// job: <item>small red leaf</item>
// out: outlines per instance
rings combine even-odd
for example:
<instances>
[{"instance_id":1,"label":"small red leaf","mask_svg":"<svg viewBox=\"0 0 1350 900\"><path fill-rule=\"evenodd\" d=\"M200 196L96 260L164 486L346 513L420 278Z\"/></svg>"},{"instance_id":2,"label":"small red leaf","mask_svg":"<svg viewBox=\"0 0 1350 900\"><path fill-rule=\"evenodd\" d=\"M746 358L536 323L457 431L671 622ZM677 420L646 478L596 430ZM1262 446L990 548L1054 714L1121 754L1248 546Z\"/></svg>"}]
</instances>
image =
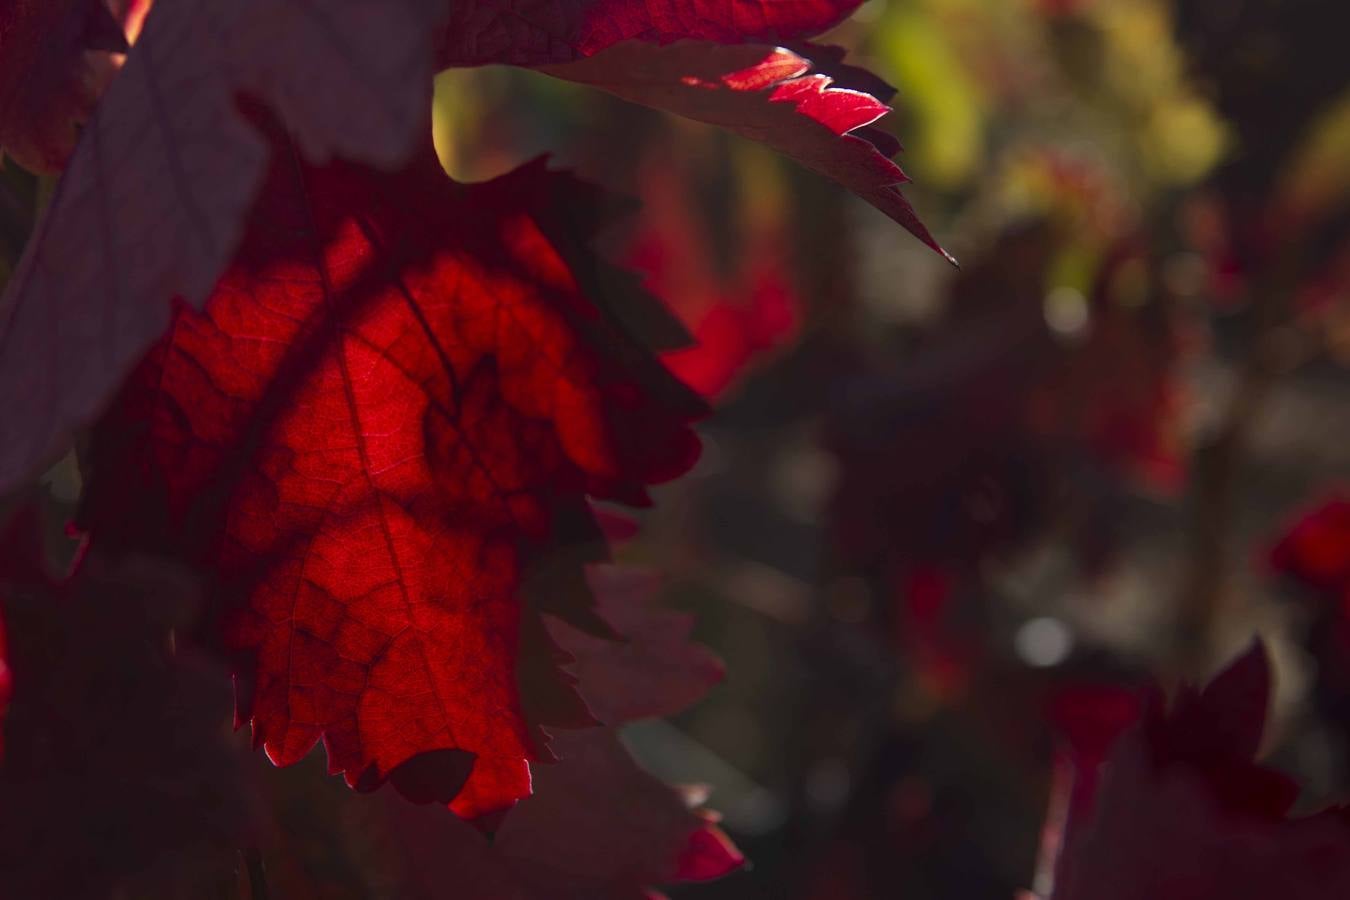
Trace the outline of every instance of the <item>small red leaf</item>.
<instances>
[{"instance_id":1,"label":"small red leaf","mask_svg":"<svg viewBox=\"0 0 1350 900\"><path fill-rule=\"evenodd\" d=\"M762 45L722 46L690 40L656 48L633 42L618 44L593 56L571 63L538 67L549 75L605 89L625 99L721 127L752 140L763 142L822 175L834 179L886 214L954 263L954 259L941 248L898 189L910 179L875 144L856 133L888 113L890 108L869 93L834 87L830 76L811 73L812 63L788 49ZM829 54L829 64L838 65L837 54ZM896 146L888 143L883 149L892 153Z\"/></svg>"},{"instance_id":2,"label":"small red leaf","mask_svg":"<svg viewBox=\"0 0 1350 900\"><path fill-rule=\"evenodd\" d=\"M564 550L572 542L602 543L586 497L645 503L645 485L682 473L698 454L688 421L703 410L582 288L568 253L600 223L577 222L570 211L600 200L596 190L536 163L487 184L460 187L444 176L429 143L410 165L388 175L346 163L311 167L280 137L273 166L239 255L201 315L183 309L101 427L84 521L100 546L165 549L216 570L225 609L225 643L240 656L240 716L253 720L254 736L278 765L294 764L322 737L333 769L362 790L375 787L410 760L429 751L462 750L477 757L466 785L462 765L431 766L407 779L421 799L459 794L455 809L470 816L502 808L529 791L527 759L548 758L538 724L583 725L593 720L555 670L560 658L519 596L528 588L543 610L588 623L580 566L603 552Z\"/></svg>"}]
</instances>

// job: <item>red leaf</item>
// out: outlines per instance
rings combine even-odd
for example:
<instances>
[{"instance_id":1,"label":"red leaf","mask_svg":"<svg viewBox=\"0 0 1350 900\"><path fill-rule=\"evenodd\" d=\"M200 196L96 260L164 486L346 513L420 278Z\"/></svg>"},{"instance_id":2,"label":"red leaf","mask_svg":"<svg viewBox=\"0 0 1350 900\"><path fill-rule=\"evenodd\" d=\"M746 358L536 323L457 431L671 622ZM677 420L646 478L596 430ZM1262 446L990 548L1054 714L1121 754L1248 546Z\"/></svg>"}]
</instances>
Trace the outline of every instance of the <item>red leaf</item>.
<instances>
[{"instance_id":1,"label":"red leaf","mask_svg":"<svg viewBox=\"0 0 1350 900\"><path fill-rule=\"evenodd\" d=\"M1301 818L1287 817L1298 788L1286 777L1253 761L1269 697L1269 667L1263 647L1259 643L1200 692L1188 687L1169 711L1155 691L1142 724L1120 740L1111 756L1092 822L1072 822L1053 897L1057 900L1209 900L1263 900L1273 897L1307 900L1345 896L1350 892L1350 815L1340 808Z\"/></svg>"},{"instance_id":2,"label":"red leaf","mask_svg":"<svg viewBox=\"0 0 1350 900\"><path fill-rule=\"evenodd\" d=\"M248 840L253 797L228 738L228 694L224 672L173 644L171 629L184 629L194 605L194 584L186 574L144 559L115 564L92 555L69 580L57 581L42 572L38 518L28 509L0 537L0 604L8 630L7 663L13 673L13 703L5 723L6 755L0 766L0 896L13 897L201 896L210 878L232 879L233 850Z\"/></svg>"},{"instance_id":3,"label":"red leaf","mask_svg":"<svg viewBox=\"0 0 1350 900\"><path fill-rule=\"evenodd\" d=\"M0 449L0 491L12 488L58 452L74 429L94 420L118 382L167 325L173 296L200 308L235 249L247 211L267 166L267 144L234 107L240 92L262 99L284 119L308 159L323 161L334 154L388 166L403 161L423 134L430 87L431 33L443 0L326 0L300 4L258 0L177 0L154 7L132 52L88 123L55 194L0 302L0 400L12 424Z\"/></svg>"},{"instance_id":4,"label":"red leaf","mask_svg":"<svg viewBox=\"0 0 1350 900\"><path fill-rule=\"evenodd\" d=\"M555 670L559 656L520 597L536 568L538 607L594 629L579 567L598 553L563 549L570 542L601 543L586 497L645 504L645 485L678 475L693 463L699 445L686 423L703 409L585 291L597 263L574 248L600 224L570 216L602 204L598 191L536 163L490 183L460 187L445 177L429 143L410 165L388 175L346 163L309 167L283 139L238 257L201 315L185 310L133 379L102 427L84 520L98 545L168 549L218 572L227 646L240 655L240 712L277 765L295 763L322 737L333 769L354 786L371 789L420 753L457 749L477 757L466 786L466 757L449 754L409 779L423 799L449 799L464 785L455 809L470 816L503 807L528 792L527 759L548 758L539 723L583 724L591 718Z\"/></svg>"},{"instance_id":5,"label":"red leaf","mask_svg":"<svg viewBox=\"0 0 1350 900\"><path fill-rule=\"evenodd\" d=\"M455 4L437 55L442 67L471 66L496 63L529 66L568 62L593 55L624 40L664 45L681 39L727 43L788 41L818 34L839 23L861 4L861 0L733 0L729 2L706 0L674 4L650 0L582 0L563 4L552 0L511 1L489 0L473 4Z\"/></svg>"},{"instance_id":6,"label":"red leaf","mask_svg":"<svg viewBox=\"0 0 1350 900\"><path fill-rule=\"evenodd\" d=\"M811 72L812 62L787 49L765 45L723 46L693 41L684 41L656 48L635 42L621 43L573 63L539 66L540 71L568 80L602 88L628 100L722 127L749 139L763 142L822 175L832 178L874 206L954 263L954 259L938 245L898 188L910 179L886 156L898 147L888 140L880 147L859 134L891 110L884 103L868 93L834 87L831 76ZM824 49L829 66L839 66L838 53Z\"/></svg>"},{"instance_id":7,"label":"red leaf","mask_svg":"<svg viewBox=\"0 0 1350 900\"><path fill-rule=\"evenodd\" d=\"M122 34L101 0L11 0L0 13L0 150L33 171L56 171L62 166L76 143L76 124L88 116L97 98L100 78L87 55L91 50L118 50Z\"/></svg>"}]
</instances>

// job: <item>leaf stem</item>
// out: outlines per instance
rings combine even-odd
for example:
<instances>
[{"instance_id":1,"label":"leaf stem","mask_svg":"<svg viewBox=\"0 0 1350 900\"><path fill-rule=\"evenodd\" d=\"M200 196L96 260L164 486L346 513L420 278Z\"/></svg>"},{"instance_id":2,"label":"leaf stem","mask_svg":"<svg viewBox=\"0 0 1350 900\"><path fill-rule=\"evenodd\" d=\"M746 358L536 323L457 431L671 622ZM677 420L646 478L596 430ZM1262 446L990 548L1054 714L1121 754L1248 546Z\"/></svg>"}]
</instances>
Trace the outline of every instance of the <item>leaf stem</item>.
<instances>
[{"instance_id":1,"label":"leaf stem","mask_svg":"<svg viewBox=\"0 0 1350 900\"><path fill-rule=\"evenodd\" d=\"M241 850L247 876L248 890L248 900L269 900L269 894L264 866L260 850L256 847L249 847Z\"/></svg>"}]
</instances>

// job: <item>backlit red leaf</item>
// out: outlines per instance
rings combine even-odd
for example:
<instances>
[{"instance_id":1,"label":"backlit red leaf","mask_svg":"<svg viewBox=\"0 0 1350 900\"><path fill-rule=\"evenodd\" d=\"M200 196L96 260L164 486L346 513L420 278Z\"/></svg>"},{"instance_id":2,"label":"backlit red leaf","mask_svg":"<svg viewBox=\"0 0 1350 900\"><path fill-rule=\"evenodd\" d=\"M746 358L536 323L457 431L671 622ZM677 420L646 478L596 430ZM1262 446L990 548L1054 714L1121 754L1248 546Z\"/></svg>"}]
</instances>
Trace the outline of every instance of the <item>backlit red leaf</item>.
<instances>
[{"instance_id":1,"label":"backlit red leaf","mask_svg":"<svg viewBox=\"0 0 1350 900\"><path fill-rule=\"evenodd\" d=\"M183 309L102 425L86 522L97 545L167 549L216 571L224 610L224 641L240 660L240 710L275 763L296 763L320 738L349 784L370 789L389 777L420 799L450 799L467 816L498 810L528 792L527 759L549 758L538 724L586 724L590 716L555 670L561 657L542 630L537 608L600 630L588 609L580 565L602 555L587 497L645 504L645 485L681 474L696 458L698 444L687 423L702 407L623 331L602 298L587 293L599 265L580 250L594 228L600 192L536 163L489 183L462 187L445 177L429 144L408 166L387 174L341 162L315 168L280 137L272 170L235 263L200 315Z\"/></svg>"},{"instance_id":2,"label":"backlit red leaf","mask_svg":"<svg viewBox=\"0 0 1350 900\"><path fill-rule=\"evenodd\" d=\"M635 42L620 43L577 62L538 67L549 75L605 89L625 99L721 127L744 137L764 143L854 192L953 262L928 231L899 189L909 178L887 157L899 148L890 138L867 139L875 133L866 129L891 110L868 92L835 87L831 76L812 72L812 62L785 48L766 45L723 46L697 41L683 41L658 48ZM839 67L838 54L826 48L824 52L828 66Z\"/></svg>"}]
</instances>

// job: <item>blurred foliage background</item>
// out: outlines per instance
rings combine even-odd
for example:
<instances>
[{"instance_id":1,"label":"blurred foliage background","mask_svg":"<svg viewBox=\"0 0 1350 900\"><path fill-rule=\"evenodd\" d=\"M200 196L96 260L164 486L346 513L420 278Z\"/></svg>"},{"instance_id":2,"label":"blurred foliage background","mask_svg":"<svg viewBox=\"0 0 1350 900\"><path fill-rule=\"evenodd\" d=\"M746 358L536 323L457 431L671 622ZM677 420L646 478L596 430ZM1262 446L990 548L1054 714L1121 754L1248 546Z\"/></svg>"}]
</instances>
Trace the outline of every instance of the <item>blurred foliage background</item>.
<instances>
[{"instance_id":1,"label":"blurred foliage background","mask_svg":"<svg viewBox=\"0 0 1350 900\"><path fill-rule=\"evenodd\" d=\"M827 38L898 88L895 113L880 124L904 141L911 200L964 267L958 271L846 193L746 142L528 72L487 69L443 74L436 94L438 151L456 178L491 178L542 152L643 205L611 233L607 253L641 273L700 343L667 355L672 368L716 403L699 469L663 490L622 556L665 573L667 601L698 612L701 637L728 661L726 684L677 722L632 726L625 737L647 768L675 782L704 782L754 868L720 883L673 892L699 898L989 898L1051 887L1038 849L1067 745L1144 679L1201 679L1260 632L1276 654L1279 698L1267 742L1276 762L1302 780L1308 806L1350 796L1345 714L1350 684L1334 663L1340 607L1278 579L1267 549L1296 516L1350 473L1350 228L1350 56L1337 46L1338 3L1320 0L873 0Z\"/></svg>"}]
</instances>

